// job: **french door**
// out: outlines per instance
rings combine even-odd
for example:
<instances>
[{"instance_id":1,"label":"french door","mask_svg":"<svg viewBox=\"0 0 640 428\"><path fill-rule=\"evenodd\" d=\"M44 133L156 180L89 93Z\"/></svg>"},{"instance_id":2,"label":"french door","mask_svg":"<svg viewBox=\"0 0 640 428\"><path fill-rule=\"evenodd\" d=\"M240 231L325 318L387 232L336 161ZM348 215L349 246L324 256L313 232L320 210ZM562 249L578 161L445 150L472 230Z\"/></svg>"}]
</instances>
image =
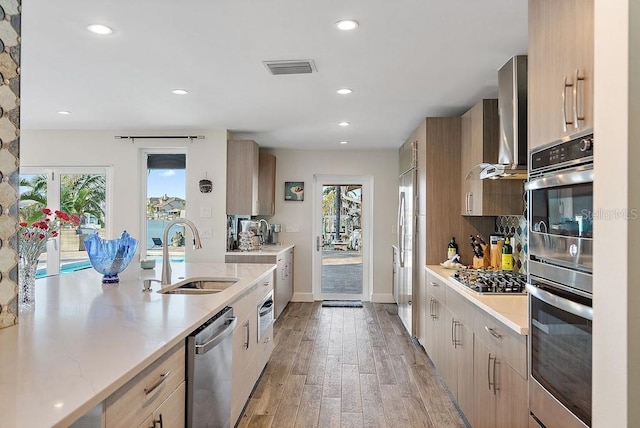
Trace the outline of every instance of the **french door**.
<instances>
[{"instance_id":1,"label":"french door","mask_svg":"<svg viewBox=\"0 0 640 428\"><path fill-rule=\"evenodd\" d=\"M47 244L47 250L40 256L37 273L38 277L60 274L91 267L84 245L84 239L91 233L98 233L102 236L109 236L111 169L107 167L20 167L20 194L19 213L21 221L32 222L42 208L46 207L52 210L59 210L78 215L81 221L77 228L62 230L58 237L50 240Z\"/></svg>"},{"instance_id":2,"label":"french door","mask_svg":"<svg viewBox=\"0 0 640 428\"><path fill-rule=\"evenodd\" d=\"M367 176L329 175L314 175L313 204L314 240L313 245L313 294L315 300L370 300L370 281L372 277L370 273L371 264L372 244L370 239L372 191L371 178Z\"/></svg>"}]
</instances>

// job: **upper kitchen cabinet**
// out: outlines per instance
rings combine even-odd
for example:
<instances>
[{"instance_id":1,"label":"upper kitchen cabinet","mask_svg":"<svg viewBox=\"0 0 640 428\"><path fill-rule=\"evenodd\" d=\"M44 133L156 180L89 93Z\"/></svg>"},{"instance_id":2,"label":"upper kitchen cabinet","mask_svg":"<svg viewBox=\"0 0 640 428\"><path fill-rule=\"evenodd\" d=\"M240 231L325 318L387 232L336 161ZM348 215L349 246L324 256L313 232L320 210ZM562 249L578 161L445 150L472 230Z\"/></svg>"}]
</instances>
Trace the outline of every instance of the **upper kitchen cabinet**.
<instances>
[{"instance_id":1,"label":"upper kitchen cabinet","mask_svg":"<svg viewBox=\"0 0 640 428\"><path fill-rule=\"evenodd\" d=\"M259 153L259 187L258 191L259 203L259 211L257 215L270 216L275 214L275 190L276 168L276 157L271 154Z\"/></svg>"},{"instance_id":2,"label":"upper kitchen cabinet","mask_svg":"<svg viewBox=\"0 0 640 428\"><path fill-rule=\"evenodd\" d=\"M259 197L259 148L257 142L250 140L229 140L227 143L227 178L226 211L227 215L258 215L260 210Z\"/></svg>"},{"instance_id":3,"label":"upper kitchen cabinet","mask_svg":"<svg viewBox=\"0 0 640 428\"><path fill-rule=\"evenodd\" d=\"M529 90L528 101L528 146L528 150L557 141L565 137L593 130L593 91L594 11L593 0L529 0L528 31L528 86Z\"/></svg>"},{"instance_id":4,"label":"upper kitchen cabinet","mask_svg":"<svg viewBox=\"0 0 640 428\"><path fill-rule=\"evenodd\" d=\"M494 163L498 158L499 128L498 101L494 99L483 99L463 115L461 121L461 174L462 184L461 215L469 216L523 215L523 198L524 188L522 180L489 179L481 180L475 175L467 176L474 167L482 163Z\"/></svg>"}]
</instances>

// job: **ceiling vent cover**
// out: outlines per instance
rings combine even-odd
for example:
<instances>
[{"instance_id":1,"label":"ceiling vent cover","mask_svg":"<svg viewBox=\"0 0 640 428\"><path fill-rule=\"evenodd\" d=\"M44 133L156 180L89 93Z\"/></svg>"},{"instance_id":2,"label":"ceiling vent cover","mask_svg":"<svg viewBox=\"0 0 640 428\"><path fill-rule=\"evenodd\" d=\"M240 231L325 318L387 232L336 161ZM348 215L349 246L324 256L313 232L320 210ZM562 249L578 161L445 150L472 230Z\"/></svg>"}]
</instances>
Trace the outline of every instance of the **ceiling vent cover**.
<instances>
[{"instance_id":1,"label":"ceiling vent cover","mask_svg":"<svg viewBox=\"0 0 640 428\"><path fill-rule=\"evenodd\" d=\"M301 74L308 74L317 71L313 60L285 60L281 61L264 61L263 64L268 69L271 74L276 75Z\"/></svg>"}]
</instances>

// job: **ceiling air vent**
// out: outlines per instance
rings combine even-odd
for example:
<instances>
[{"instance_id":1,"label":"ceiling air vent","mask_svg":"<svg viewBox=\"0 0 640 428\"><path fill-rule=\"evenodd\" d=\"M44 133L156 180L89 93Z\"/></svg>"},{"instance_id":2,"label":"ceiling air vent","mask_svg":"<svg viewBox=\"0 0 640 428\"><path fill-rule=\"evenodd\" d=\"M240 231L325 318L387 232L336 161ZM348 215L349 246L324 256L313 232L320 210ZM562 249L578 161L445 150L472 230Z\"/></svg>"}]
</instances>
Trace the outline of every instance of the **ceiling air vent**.
<instances>
[{"instance_id":1,"label":"ceiling air vent","mask_svg":"<svg viewBox=\"0 0 640 428\"><path fill-rule=\"evenodd\" d=\"M309 74L317 70L313 61L311 60L285 60L283 61L264 61L263 64L268 69L271 74L276 75L301 74Z\"/></svg>"}]
</instances>

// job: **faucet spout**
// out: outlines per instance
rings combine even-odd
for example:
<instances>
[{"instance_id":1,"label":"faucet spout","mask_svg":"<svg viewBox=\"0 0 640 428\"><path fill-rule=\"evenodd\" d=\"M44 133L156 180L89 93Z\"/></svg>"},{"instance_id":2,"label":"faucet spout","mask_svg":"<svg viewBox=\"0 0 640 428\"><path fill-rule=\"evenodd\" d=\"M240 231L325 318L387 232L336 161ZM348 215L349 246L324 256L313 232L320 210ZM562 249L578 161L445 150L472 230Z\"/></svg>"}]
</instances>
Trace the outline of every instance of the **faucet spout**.
<instances>
[{"instance_id":1,"label":"faucet spout","mask_svg":"<svg viewBox=\"0 0 640 428\"><path fill-rule=\"evenodd\" d=\"M163 249L162 266L163 264L162 273L161 285L167 285L171 283L171 277L172 271L170 263L168 247L168 235L170 228L177 224L183 224L191 230L194 240L194 249L201 249L202 246L198 230L194 223L189 220L182 218L177 218L168 223L164 229L163 236L163 242L164 244Z\"/></svg>"},{"instance_id":2,"label":"faucet spout","mask_svg":"<svg viewBox=\"0 0 640 428\"><path fill-rule=\"evenodd\" d=\"M271 227L267 220L263 219L260 219L258 223L260 226L263 222L266 226L265 233L263 235L262 231L262 227L259 227L260 235L260 245L264 244L267 240L268 242L268 237L270 233L270 229ZM265 234L268 235L265 238Z\"/></svg>"}]
</instances>

